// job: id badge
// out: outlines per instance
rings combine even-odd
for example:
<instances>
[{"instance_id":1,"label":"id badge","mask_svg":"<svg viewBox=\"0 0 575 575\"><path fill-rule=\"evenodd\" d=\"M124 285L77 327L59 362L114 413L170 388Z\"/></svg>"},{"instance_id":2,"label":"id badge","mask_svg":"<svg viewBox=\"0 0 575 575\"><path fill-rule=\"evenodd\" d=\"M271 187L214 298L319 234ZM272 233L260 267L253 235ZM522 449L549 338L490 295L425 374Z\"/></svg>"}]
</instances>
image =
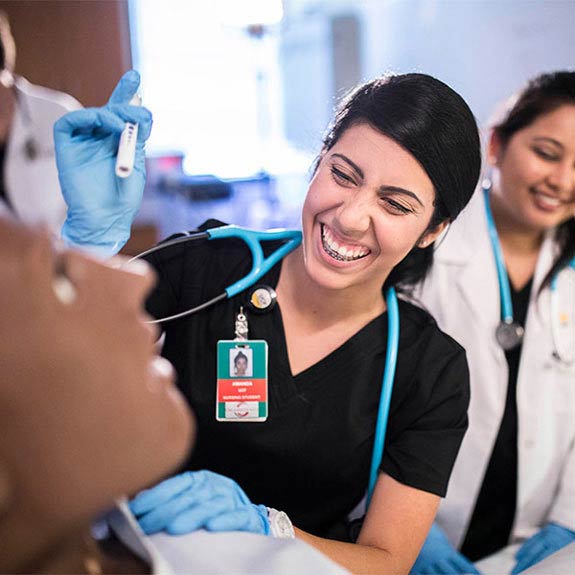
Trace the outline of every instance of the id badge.
<instances>
[{"instance_id":1,"label":"id badge","mask_svg":"<svg viewBox=\"0 0 575 575\"><path fill-rule=\"evenodd\" d=\"M265 340L220 340L217 344L217 383L216 420L224 422L232 421L254 422L265 421L268 416L268 346Z\"/></svg>"}]
</instances>

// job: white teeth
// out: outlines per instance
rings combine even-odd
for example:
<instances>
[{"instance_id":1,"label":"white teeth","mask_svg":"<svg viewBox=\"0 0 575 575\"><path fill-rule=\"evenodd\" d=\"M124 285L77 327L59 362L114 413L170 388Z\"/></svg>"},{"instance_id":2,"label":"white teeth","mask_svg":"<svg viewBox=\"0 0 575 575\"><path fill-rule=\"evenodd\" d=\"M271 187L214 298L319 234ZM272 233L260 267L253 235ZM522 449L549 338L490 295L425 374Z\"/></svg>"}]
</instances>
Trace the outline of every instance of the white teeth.
<instances>
[{"instance_id":1,"label":"white teeth","mask_svg":"<svg viewBox=\"0 0 575 575\"><path fill-rule=\"evenodd\" d=\"M535 195L540 202L550 208L556 208L560 206L562 202L559 198L555 197L549 196L540 192L535 192Z\"/></svg>"},{"instance_id":2,"label":"white teeth","mask_svg":"<svg viewBox=\"0 0 575 575\"><path fill-rule=\"evenodd\" d=\"M325 250L330 256L339 261L354 261L363 257L369 254L369 248L346 248L345 246L341 246L334 240L330 231L323 225L321 226L322 236L322 243Z\"/></svg>"},{"instance_id":3,"label":"white teeth","mask_svg":"<svg viewBox=\"0 0 575 575\"><path fill-rule=\"evenodd\" d=\"M558 206L560 205L560 201L556 198L552 198L541 194L539 194L539 198L549 205Z\"/></svg>"}]
</instances>

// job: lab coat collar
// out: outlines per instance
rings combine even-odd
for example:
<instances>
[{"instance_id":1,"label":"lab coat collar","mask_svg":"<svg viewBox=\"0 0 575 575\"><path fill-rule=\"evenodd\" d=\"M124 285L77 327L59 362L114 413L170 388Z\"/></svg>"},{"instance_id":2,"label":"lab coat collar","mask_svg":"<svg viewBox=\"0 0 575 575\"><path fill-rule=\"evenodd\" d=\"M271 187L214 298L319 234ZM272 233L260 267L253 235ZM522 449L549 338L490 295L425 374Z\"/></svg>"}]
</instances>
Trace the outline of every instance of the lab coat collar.
<instances>
[{"instance_id":1,"label":"lab coat collar","mask_svg":"<svg viewBox=\"0 0 575 575\"><path fill-rule=\"evenodd\" d=\"M445 286L449 289L456 289L469 309L474 321L494 331L500 317L500 300L495 261L488 236L483 194L477 189L468 205L451 226L444 240L440 242L434 254L434 265L440 269L458 268L455 273L448 272L447 277L452 278L454 286Z\"/></svg>"},{"instance_id":2,"label":"lab coat collar","mask_svg":"<svg viewBox=\"0 0 575 575\"><path fill-rule=\"evenodd\" d=\"M434 255L435 262L439 265L457 266L461 267L456 282L461 288L463 296L479 321L488 321L492 323L494 317L500 318L500 293L495 260L489 236L484 197L481 188L478 188L468 205L452 225L443 242L440 242ZM539 298L539 291L543 281L558 253L558 246L554 240L555 230L551 229L546 232L539 254L533 280L530 301L541 322L546 316L545 309L548 293ZM485 299L489 300L487 314Z\"/></svg>"},{"instance_id":3,"label":"lab coat collar","mask_svg":"<svg viewBox=\"0 0 575 575\"><path fill-rule=\"evenodd\" d=\"M479 254L484 251L485 244L484 239L480 231L487 228L487 221L485 213L484 198L479 188L473 195L469 203L454 222L448 228L444 237L437 240L433 259L439 264L467 266Z\"/></svg>"}]
</instances>

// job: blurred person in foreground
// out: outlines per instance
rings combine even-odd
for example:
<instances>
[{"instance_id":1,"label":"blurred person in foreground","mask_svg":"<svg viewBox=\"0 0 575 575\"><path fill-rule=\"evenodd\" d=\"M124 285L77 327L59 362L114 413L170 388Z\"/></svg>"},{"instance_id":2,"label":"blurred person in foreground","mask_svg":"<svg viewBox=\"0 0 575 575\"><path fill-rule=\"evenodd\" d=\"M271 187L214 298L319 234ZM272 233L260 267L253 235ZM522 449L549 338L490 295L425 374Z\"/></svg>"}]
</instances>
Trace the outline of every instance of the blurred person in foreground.
<instances>
[{"instance_id":1,"label":"blurred person in foreground","mask_svg":"<svg viewBox=\"0 0 575 575\"><path fill-rule=\"evenodd\" d=\"M56 166L52 131L54 123L67 112L81 108L81 104L68 94L32 84L15 73L16 47L7 15L0 10L0 214L8 212L25 222L34 223L45 222L53 233L58 234L66 216L66 206L60 190Z\"/></svg>"}]
</instances>

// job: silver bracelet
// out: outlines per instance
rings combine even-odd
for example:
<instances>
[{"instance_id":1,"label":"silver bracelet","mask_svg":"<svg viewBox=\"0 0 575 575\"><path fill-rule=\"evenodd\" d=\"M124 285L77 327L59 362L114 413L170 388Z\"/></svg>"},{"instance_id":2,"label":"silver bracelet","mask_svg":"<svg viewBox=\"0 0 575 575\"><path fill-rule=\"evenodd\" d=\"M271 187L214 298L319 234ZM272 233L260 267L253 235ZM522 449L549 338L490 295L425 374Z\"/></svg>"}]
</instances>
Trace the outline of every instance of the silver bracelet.
<instances>
[{"instance_id":1,"label":"silver bracelet","mask_svg":"<svg viewBox=\"0 0 575 575\"><path fill-rule=\"evenodd\" d=\"M275 509L267 507L271 535L275 538L282 538L295 539L295 532L291 521L286 513L282 511L278 511Z\"/></svg>"}]
</instances>

